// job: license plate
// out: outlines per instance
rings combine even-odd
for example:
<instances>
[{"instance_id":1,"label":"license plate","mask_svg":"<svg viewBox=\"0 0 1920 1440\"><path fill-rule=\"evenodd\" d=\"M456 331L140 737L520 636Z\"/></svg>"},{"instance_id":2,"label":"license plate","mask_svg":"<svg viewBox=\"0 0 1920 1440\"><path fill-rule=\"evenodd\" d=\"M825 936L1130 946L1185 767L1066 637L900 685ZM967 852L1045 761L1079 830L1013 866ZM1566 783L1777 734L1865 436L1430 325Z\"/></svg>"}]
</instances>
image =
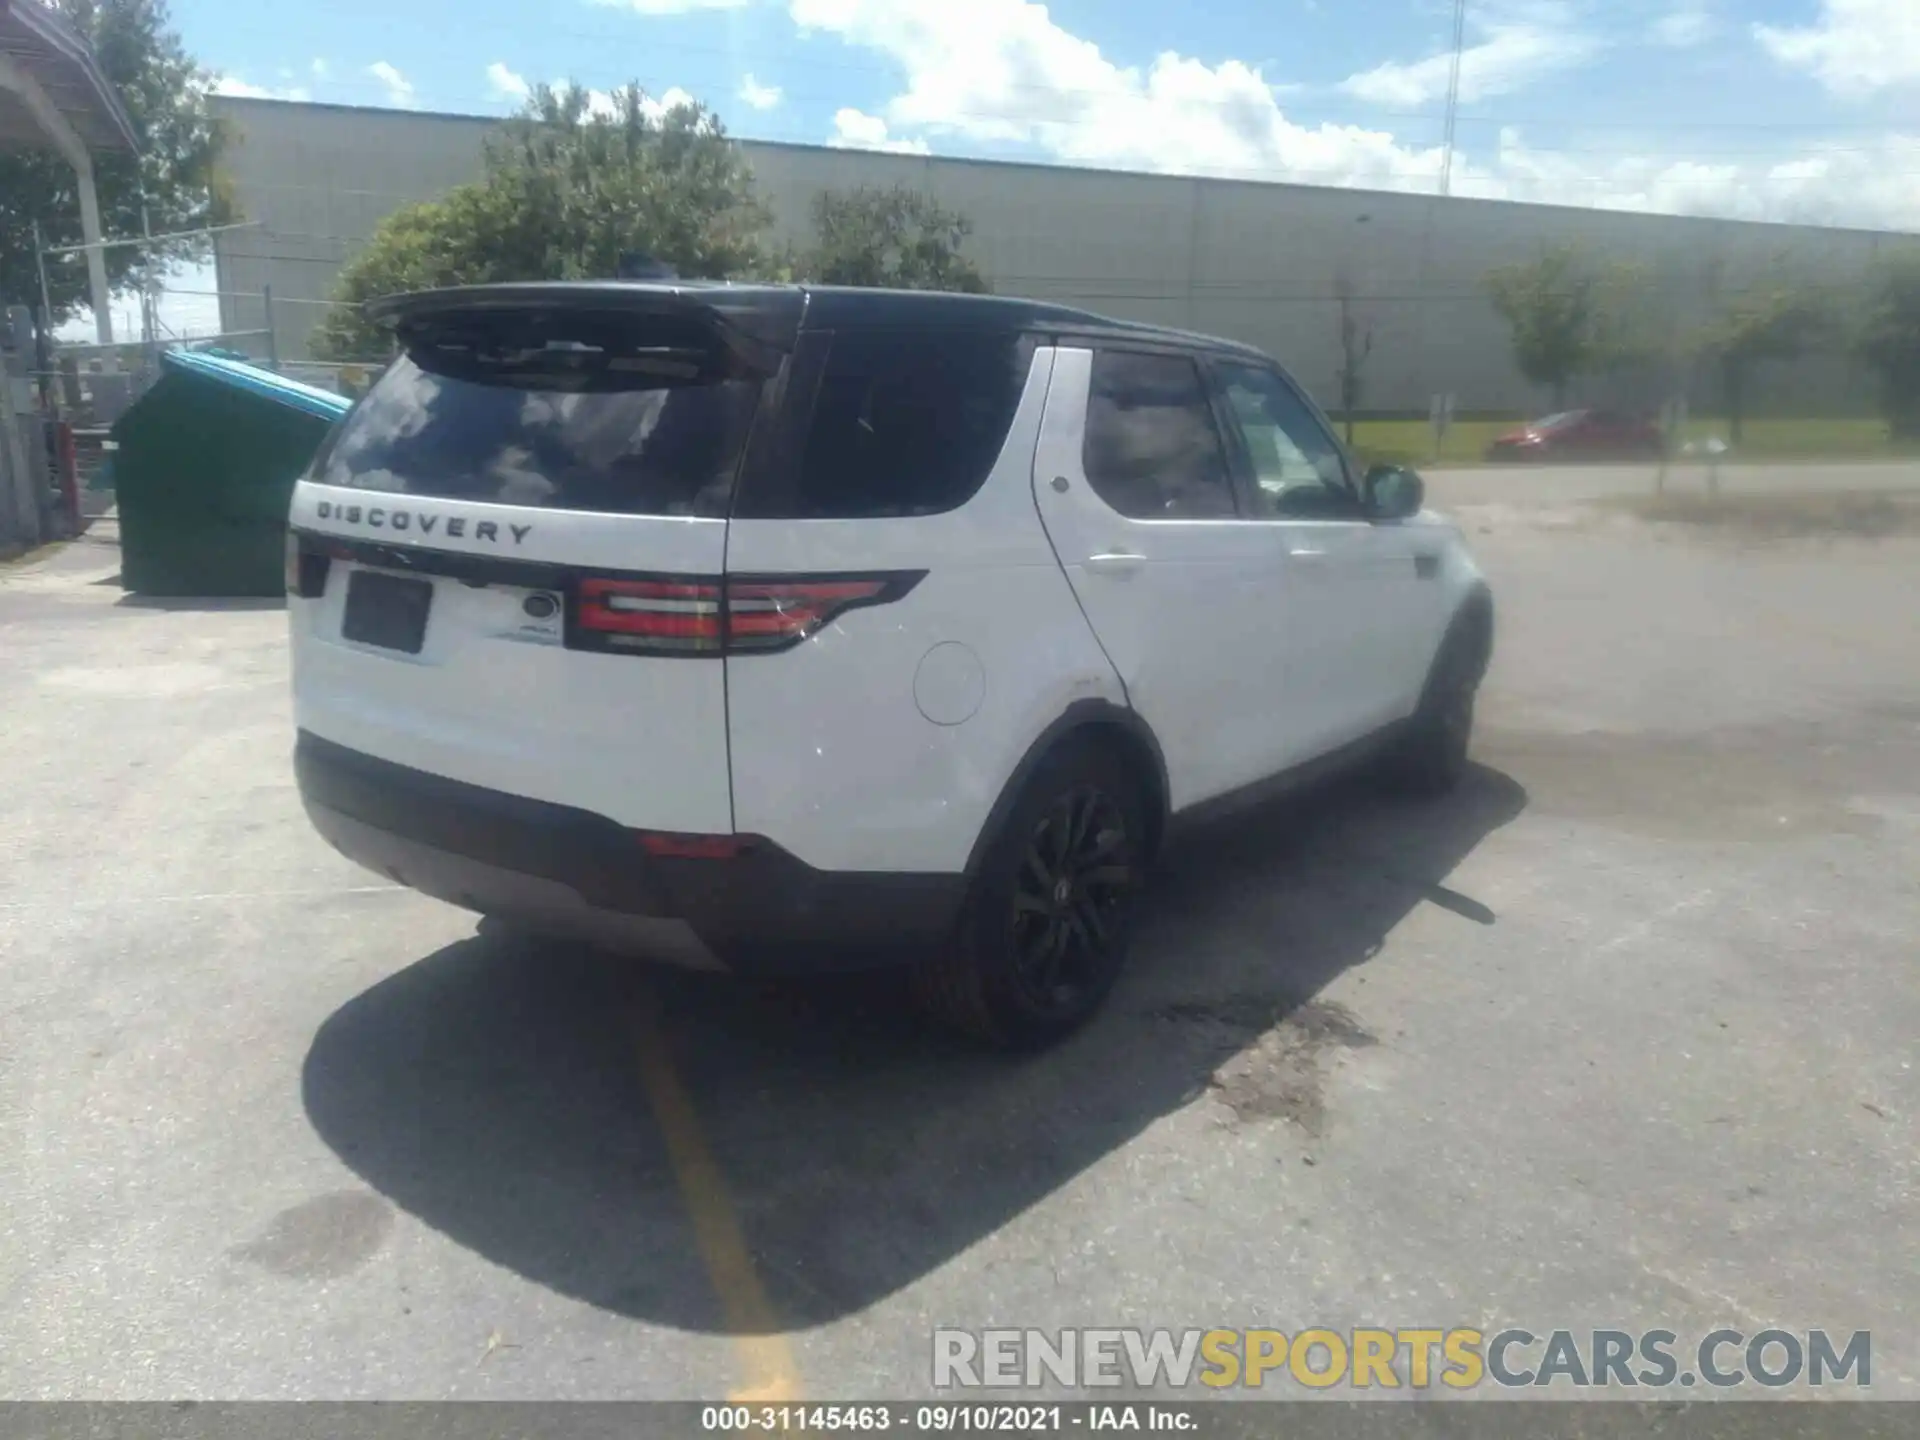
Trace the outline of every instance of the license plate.
<instances>
[{"instance_id":1,"label":"license plate","mask_svg":"<svg viewBox=\"0 0 1920 1440\"><path fill-rule=\"evenodd\" d=\"M348 579L341 630L344 639L409 654L418 654L423 646L433 587L431 581L356 569Z\"/></svg>"}]
</instances>

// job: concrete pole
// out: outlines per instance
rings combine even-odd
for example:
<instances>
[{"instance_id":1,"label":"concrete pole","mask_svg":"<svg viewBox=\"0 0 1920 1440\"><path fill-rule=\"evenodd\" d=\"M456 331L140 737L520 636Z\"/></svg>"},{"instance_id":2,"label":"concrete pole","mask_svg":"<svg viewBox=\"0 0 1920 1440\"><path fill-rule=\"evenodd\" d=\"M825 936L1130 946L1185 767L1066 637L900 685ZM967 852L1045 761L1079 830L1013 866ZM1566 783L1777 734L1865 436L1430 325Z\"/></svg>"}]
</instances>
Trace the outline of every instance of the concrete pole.
<instances>
[{"instance_id":1,"label":"concrete pole","mask_svg":"<svg viewBox=\"0 0 1920 1440\"><path fill-rule=\"evenodd\" d=\"M85 254L89 277L90 299L95 318L97 339L103 347L114 344L110 296L94 172L90 156L82 148L72 159L78 187Z\"/></svg>"},{"instance_id":2,"label":"concrete pole","mask_svg":"<svg viewBox=\"0 0 1920 1440\"><path fill-rule=\"evenodd\" d=\"M100 216L92 160L85 144L34 77L8 55L0 54L0 88L17 96L55 148L59 150L75 172L90 283L91 304L95 314L97 337L102 345L112 345L111 298L107 280Z\"/></svg>"},{"instance_id":3,"label":"concrete pole","mask_svg":"<svg viewBox=\"0 0 1920 1440\"><path fill-rule=\"evenodd\" d=\"M29 455L14 411L11 376L0 370L0 501L4 501L13 513L0 516L0 538L11 532L20 545L31 548L40 542L42 534L35 480L37 472Z\"/></svg>"}]
</instances>

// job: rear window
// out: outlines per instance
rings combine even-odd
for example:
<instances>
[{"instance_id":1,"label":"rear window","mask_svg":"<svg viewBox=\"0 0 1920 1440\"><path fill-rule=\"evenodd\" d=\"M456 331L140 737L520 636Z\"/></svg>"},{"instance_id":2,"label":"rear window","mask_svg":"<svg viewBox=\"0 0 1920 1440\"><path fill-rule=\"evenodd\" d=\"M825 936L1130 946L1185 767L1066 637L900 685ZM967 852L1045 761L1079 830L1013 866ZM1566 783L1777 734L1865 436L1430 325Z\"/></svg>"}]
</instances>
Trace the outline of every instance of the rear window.
<instances>
[{"instance_id":1,"label":"rear window","mask_svg":"<svg viewBox=\"0 0 1920 1440\"><path fill-rule=\"evenodd\" d=\"M408 354L394 363L333 434L314 466L311 479L327 485L529 507L652 516L723 516L762 388L760 379L702 373L699 365L647 362L670 376L648 375L642 366L616 358L586 367L572 363L581 352L561 346L515 366L482 366L465 357Z\"/></svg>"},{"instance_id":2,"label":"rear window","mask_svg":"<svg viewBox=\"0 0 1920 1440\"><path fill-rule=\"evenodd\" d=\"M802 429L796 416L783 463L760 475L735 512L743 518L810 519L877 518L937 514L960 507L978 491L998 458L1025 386L1032 350L1020 334L989 331L852 330L810 333L795 369L818 375L810 418Z\"/></svg>"}]
</instances>

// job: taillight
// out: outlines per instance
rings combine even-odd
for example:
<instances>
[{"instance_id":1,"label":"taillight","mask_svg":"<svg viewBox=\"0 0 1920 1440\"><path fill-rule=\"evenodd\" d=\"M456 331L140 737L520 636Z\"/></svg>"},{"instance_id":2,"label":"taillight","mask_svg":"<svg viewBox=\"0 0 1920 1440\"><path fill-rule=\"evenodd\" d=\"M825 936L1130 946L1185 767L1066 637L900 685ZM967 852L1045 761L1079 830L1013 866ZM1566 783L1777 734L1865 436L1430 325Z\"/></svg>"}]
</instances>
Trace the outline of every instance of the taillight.
<instances>
[{"instance_id":1,"label":"taillight","mask_svg":"<svg viewBox=\"0 0 1920 1440\"><path fill-rule=\"evenodd\" d=\"M648 652L697 655L721 653L721 585L713 582L666 580L622 580L594 578L579 582L575 619L578 630L594 637L605 647Z\"/></svg>"},{"instance_id":2,"label":"taillight","mask_svg":"<svg viewBox=\"0 0 1920 1440\"><path fill-rule=\"evenodd\" d=\"M737 858L755 846L756 837L748 835L678 834L639 831L634 832L644 850L654 857L716 860Z\"/></svg>"},{"instance_id":3,"label":"taillight","mask_svg":"<svg viewBox=\"0 0 1920 1440\"><path fill-rule=\"evenodd\" d=\"M881 602L892 581L884 576L845 580L817 580L729 581L727 585L727 639L729 651L777 651L809 637L847 609Z\"/></svg>"},{"instance_id":4,"label":"taillight","mask_svg":"<svg viewBox=\"0 0 1920 1440\"><path fill-rule=\"evenodd\" d=\"M775 652L798 644L850 609L890 602L908 593L926 572L909 572L853 577L748 577L717 580L671 578L641 580L593 578L578 582L574 614L574 638L588 647L649 654L708 655Z\"/></svg>"},{"instance_id":5,"label":"taillight","mask_svg":"<svg viewBox=\"0 0 1920 1440\"><path fill-rule=\"evenodd\" d=\"M313 599L324 595L330 564L329 556L314 549L298 533L289 532L286 543L285 562L285 582L287 593L300 598Z\"/></svg>"}]
</instances>

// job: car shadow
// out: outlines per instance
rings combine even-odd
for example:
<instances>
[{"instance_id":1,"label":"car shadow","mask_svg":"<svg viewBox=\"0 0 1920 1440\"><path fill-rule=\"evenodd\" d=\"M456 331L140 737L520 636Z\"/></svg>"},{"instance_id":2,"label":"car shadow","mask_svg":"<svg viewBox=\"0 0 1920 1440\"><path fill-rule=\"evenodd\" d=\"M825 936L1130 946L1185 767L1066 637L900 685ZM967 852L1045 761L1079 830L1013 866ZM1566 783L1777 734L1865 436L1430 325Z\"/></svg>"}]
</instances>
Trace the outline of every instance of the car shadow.
<instances>
[{"instance_id":1,"label":"car shadow","mask_svg":"<svg viewBox=\"0 0 1920 1440\"><path fill-rule=\"evenodd\" d=\"M304 1103L319 1136L371 1187L466 1248L543 1286L613 1312L696 1332L736 1329L701 1272L673 1162L651 1046L666 1046L783 1326L800 1329L851 1314L907 1286L1019 1215L1162 1117L1201 1098L1223 1067L1287 1024L1365 1044L1364 1019L1313 999L1336 975L1367 960L1414 906L1436 903L1477 924L1498 923L1486 906L1441 884L1481 839L1525 809L1526 792L1504 774L1479 766L1450 798L1419 804L1391 800L1357 779L1204 828L1169 856L1143 909L1133 963L1105 1013L1065 1044L1027 1058L983 1054L929 1032L908 1011L898 985L867 977L755 986L617 961L576 947L518 940L483 922L477 936L432 953L346 1003L320 1027L304 1065ZM1272 1111L1312 1129L1320 1116L1306 1109Z\"/></svg>"}]
</instances>

